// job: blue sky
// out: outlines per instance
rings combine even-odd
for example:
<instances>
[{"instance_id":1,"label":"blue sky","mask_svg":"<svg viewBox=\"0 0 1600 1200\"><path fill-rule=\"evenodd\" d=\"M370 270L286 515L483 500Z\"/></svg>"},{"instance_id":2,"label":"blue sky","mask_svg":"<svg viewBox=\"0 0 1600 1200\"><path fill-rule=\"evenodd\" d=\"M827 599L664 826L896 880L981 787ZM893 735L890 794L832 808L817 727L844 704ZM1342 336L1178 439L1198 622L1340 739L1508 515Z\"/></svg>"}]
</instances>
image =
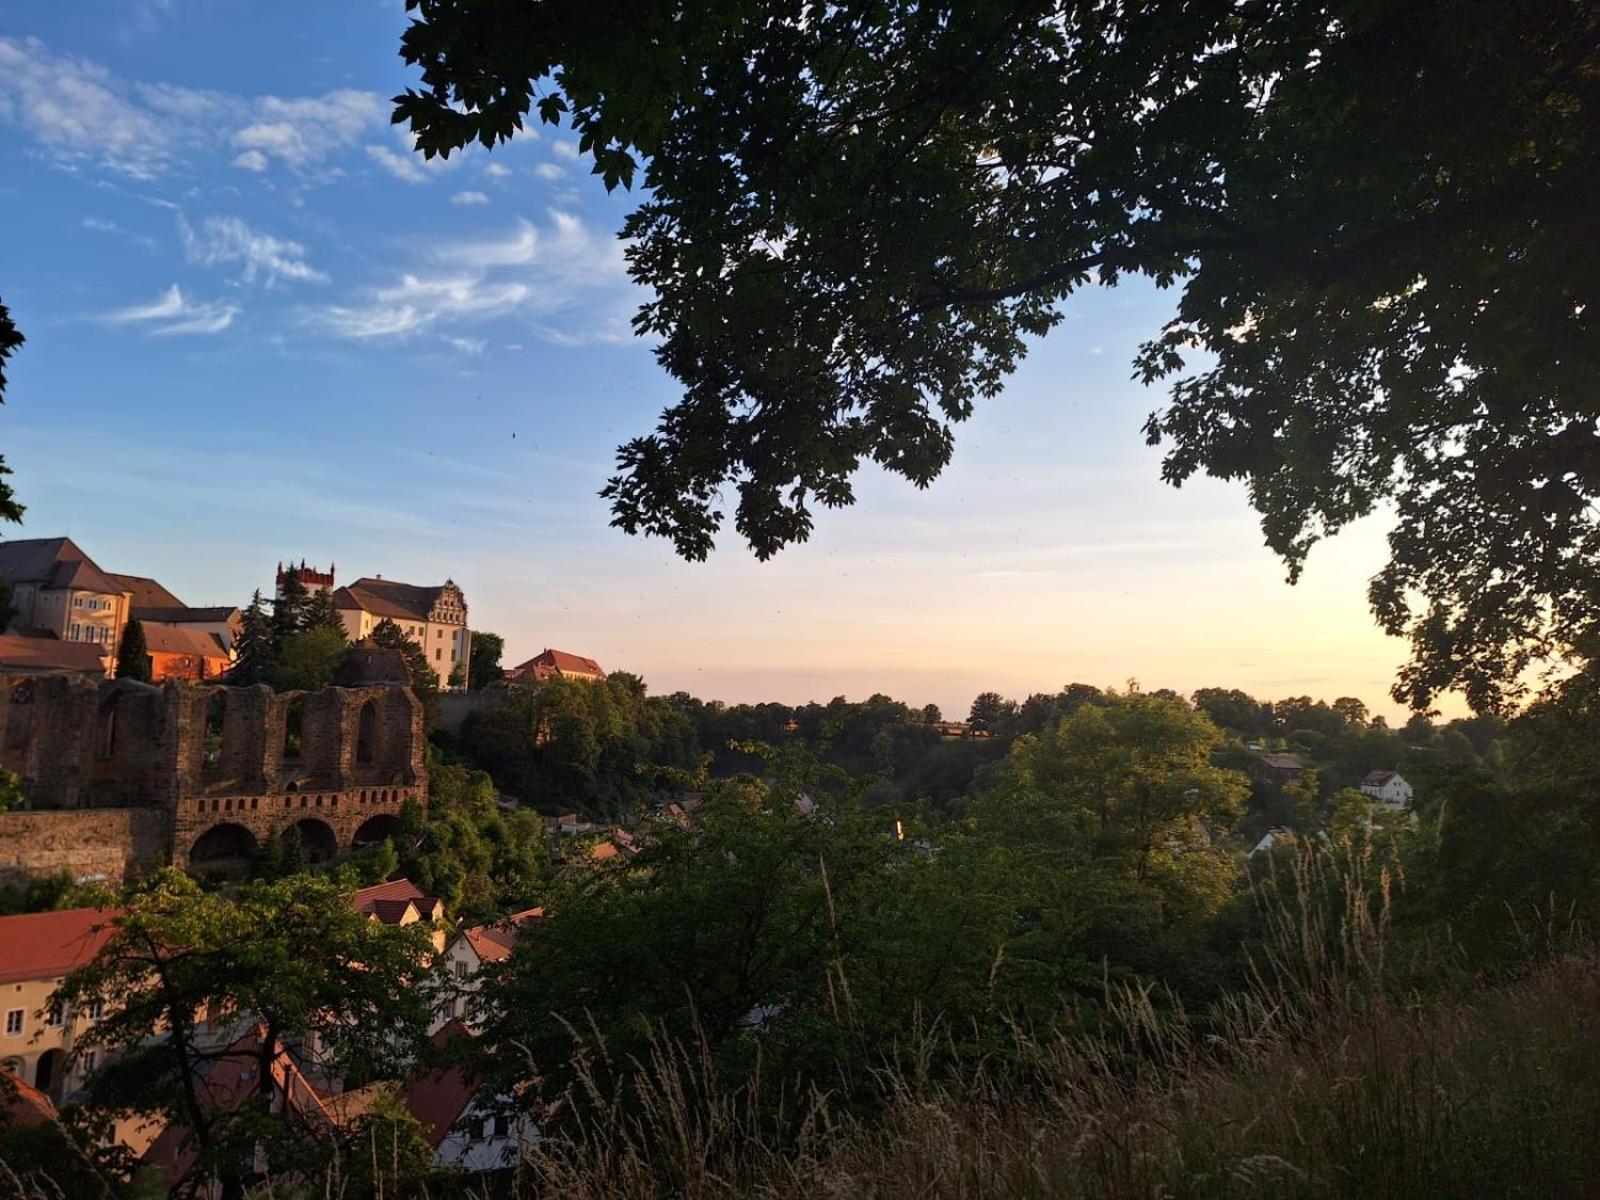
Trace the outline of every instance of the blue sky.
<instances>
[{"instance_id":1,"label":"blue sky","mask_svg":"<svg viewBox=\"0 0 1600 1200\"><path fill-rule=\"evenodd\" d=\"M242 603L285 556L336 564L343 580L362 574L463 585L475 625L505 634L512 662L554 645L642 673L654 689L793 701L882 691L959 712L985 686L1018 696L1068 683L1241 686L1262 696L1357 694L1380 711L1404 646L1377 633L1364 606L1365 583L1382 561L1381 530L1370 521L1314 552L1305 581L1292 590L1262 543L1241 488L1205 481L1170 490L1139 427L1161 396L1129 382L1131 352L1168 314L1169 298L1139 283L1079 297L1005 392L960 431L953 469L927 493L868 472L856 508L822 516L812 542L760 565L730 536L708 564L679 563L665 546L616 533L599 498L619 441L648 429L676 390L626 324L641 295L627 280L616 232L631 200L606 194L564 131L543 128L504 148L426 165L388 120L388 99L414 81L395 51L406 19L398 2L266 5L230 0L0 2L0 293L30 340L14 364L0 443L29 514L21 536L72 535L107 569L156 576L191 604Z\"/></svg>"}]
</instances>

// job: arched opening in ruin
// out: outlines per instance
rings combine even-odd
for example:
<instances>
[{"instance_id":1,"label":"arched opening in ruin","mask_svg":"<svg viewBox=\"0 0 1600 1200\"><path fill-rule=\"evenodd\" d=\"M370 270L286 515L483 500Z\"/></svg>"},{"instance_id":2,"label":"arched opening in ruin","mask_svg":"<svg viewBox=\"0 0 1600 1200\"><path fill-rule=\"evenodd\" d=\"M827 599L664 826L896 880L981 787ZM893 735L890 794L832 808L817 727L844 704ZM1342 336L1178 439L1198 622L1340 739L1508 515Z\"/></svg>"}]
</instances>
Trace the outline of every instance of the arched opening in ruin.
<instances>
[{"instance_id":1,"label":"arched opening in ruin","mask_svg":"<svg viewBox=\"0 0 1600 1200\"><path fill-rule=\"evenodd\" d=\"M113 693L99 708L97 715L97 730L96 753L101 760L110 760L115 756L118 734L118 719L120 696Z\"/></svg>"},{"instance_id":2,"label":"arched opening in ruin","mask_svg":"<svg viewBox=\"0 0 1600 1200\"><path fill-rule=\"evenodd\" d=\"M359 765L367 765L373 763L375 756L376 730L376 703L369 699L362 704L358 717L355 760Z\"/></svg>"},{"instance_id":3,"label":"arched opening in ruin","mask_svg":"<svg viewBox=\"0 0 1600 1200\"><path fill-rule=\"evenodd\" d=\"M248 866L257 853L258 844L254 835L247 829L237 824L226 822L210 827L195 840L188 854L190 868L227 868Z\"/></svg>"},{"instance_id":4,"label":"arched opening in ruin","mask_svg":"<svg viewBox=\"0 0 1600 1200\"><path fill-rule=\"evenodd\" d=\"M288 702L285 709L284 723L283 758L287 760L297 760L302 757L303 742L304 699L300 696L294 696Z\"/></svg>"},{"instance_id":5,"label":"arched opening in ruin","mask_svg":"<svg viewBox=\"0 0 1600 1200\"><path fill-rule=\"evenodd\" d=\"M338 853L338 841L334 830L325 822L311 818L305 818L297 822L294 828L298 831L301 843L307 860L314 864L329 862L336 858Z\"/></svg>"},{"instance_id":6,"label":"arched opening in ruin","mask_svg":"<svg viewBox=\"0 0 1600 1200\"><path fill-rule=\"evenodd\" d=\"M5 735L5 749L16 751L26 751L31 738L33 710L34 686L30 679L11 687Z\"/></svg>"},{"instance_id":7,"label":"arched opening in ruin","mask_svg":"<svg viewBox=\"0 0 1600 1200\"><path fill-rule=\"evenodd\" d=\"M40 1091L53 1096L57 1094L53 1089L59 1088L64 1062L64 1052L58 1048L52 1048L41 1055L36 1063L34 1086Z\"/></svg>"},{"instance_id":8,"label":"arched opening in ruin","mask_svg":"<svg viewBox=\"0 0 1600 1200\"><path fill-rule=\"evenodd\" d=\"M207 701L204 736L203 757L203 766L208 769L216 769L222 764L226 716L226 693L222 691L214 691Z\"/></svg>"},{"instance_id":9,"label":"arched opening in ruin","mask_svg":"<svg viewBox=\"0 0 1600 1200\"><path fill-rule=\"evenodd\" d=\"M401 829L400 821L396 816L388 814L378 814L365 821L357 830L352 841L353 848L358 850L379 844L385 840L397 837Z\"/></svg>"}]
</instances>

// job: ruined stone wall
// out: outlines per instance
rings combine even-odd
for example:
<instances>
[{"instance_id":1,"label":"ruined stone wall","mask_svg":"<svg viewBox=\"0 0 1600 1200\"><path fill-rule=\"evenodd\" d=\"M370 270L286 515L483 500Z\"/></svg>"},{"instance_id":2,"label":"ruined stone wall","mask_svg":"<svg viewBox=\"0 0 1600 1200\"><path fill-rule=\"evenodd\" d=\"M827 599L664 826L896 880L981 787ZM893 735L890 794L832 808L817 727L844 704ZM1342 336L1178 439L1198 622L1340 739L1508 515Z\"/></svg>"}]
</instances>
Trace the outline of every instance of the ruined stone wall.
<instances>
[{"instance_id":1,"label":"ruined stone wall","mask_svg":"<svg viewBox=\"0 0 1600 1200\"><path fill-rule=\"evenodd\" d=\"M114 885L143 875L171 860L170 814L158 809L111 809L56 811L24 810L0 813L0 887L66 870L80 878L102 878Z\"/></svg>"},{"instance_id":2,"label":"ruined stone wall","mask_svg":"<svg viewBox=\"0 0 1600 1200\"><path fill-rule=\"evenodd\" d=\"M168 684L161 688L121 680L97 683L64 677L0 677L0 765L21 774L27 810L53 810L51 818L15 824L6 837L0 864L42 875L66 864L79 873L121 877L129 868L101 869L104 863L188 862L198 840L217 825L238 825L246 835L239 844L256 844L294 824L340 853L388 828L406 798L426 796L423 708L408 688L379 686L276 693L264 686L236 688ZM66 844L77 831L91 830L102 816L104 833L89 838L78 868ZM122 810L150 810L155 819L111 816ZM69 811L95 810L84 824L64 819Z\"/></svg>"}]
</instances>

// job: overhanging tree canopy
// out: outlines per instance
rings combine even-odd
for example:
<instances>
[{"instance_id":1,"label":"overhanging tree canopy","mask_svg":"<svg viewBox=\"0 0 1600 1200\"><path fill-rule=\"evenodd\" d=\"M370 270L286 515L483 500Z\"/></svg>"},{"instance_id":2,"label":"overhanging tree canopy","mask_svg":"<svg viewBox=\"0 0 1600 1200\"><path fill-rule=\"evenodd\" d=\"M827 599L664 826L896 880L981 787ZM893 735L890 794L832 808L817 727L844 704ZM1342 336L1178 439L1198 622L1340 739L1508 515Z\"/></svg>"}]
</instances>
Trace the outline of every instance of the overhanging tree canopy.
<instances>
[{"instance_id":1,"label":"overhanging tree canopy","mask_svg":"<svg viewBox=\"0 0 1600 1200\"><path fill-rule=\"evenodd\" d=\"M1600 8L1570 0L1312 2L1308 0L1004 3L597 0L407 0L417 17L402 42L424 85L396 99L426 156L514 137L528 112L571 123L608 187L631 183L643 163L644 199L625 224L632 276L655 291L634 322L685 391L652 434L627 442L606 493L621 528L668 537L685 557L705 557L723 521L722 492L737 492L734 526L761 558L809 535L813 505L849 505L853 472L867 459L926 487L950 459L954 426L996 390L1076 288L1137 273L1180 291L1175 319L1141 349L1135 372L1170 391L1145 428L1175 485L1200 472L1245 481L1268 542L1296 577L1313 542L1385 504L1395 511L1390 560L1370 586L1378 621L1414 643L1395 693L1419 707L1454 685L1479 707L1503 703L1530 661L1572 649L1595 631L1600 559L1600 340L1594 304L1600 249L1589 222L1600 196Z\"/></svg>"}]
</instances>

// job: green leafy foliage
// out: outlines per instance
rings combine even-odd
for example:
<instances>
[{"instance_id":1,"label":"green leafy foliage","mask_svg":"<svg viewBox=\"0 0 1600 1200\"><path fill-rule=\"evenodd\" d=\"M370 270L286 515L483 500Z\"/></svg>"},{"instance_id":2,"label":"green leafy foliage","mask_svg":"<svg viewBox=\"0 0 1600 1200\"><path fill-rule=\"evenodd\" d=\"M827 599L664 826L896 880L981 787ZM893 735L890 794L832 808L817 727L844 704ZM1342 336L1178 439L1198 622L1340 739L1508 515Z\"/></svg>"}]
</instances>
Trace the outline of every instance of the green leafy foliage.
<instances>
[{"instance_id":1,"label":"green leafy foliage","mask_svg":"<svg viewBox=\"0 0 1600 1200\"><path fill-rule=\"evenodd\" d=\"M0 301L0 403L4 402L6 386L5 368L8 360L23 344L25 339L16 326L6 305ZM5 478L13 473L0 458L0 519L16 523L22 522L25 509L15 498L13 490ZM7 589L3 611L9 612L9 589Z\"/></svg>"},{"instance_id":2,"label":"green leafy foliage","mask_svg":"<svg viewBox=\"0 0 1600 1200\"><path fill-rule=\"evenodd\" d=\"M280 639L277 644L269 682L279 690L317 690L334 685L349 648L342 627L309 626Z\"/></svg>"},{"instance_id":3,"label":"green leafy foliage","mask_svg":"<svg viewBox=\"0 0 1600 1200\"><path fill-rule=\"evenodd\" d=\"M471 635L469 671L466 684L470 690L479 690L501 679L503 674L502 657L504 650L504 640L501 635L486 631L473 631Z\"/></svg>"},{"instance_id":4,"label":"green leafy foliage","mask_svg":"<svg viewBox=\"0 0 1600 1200\"><path fill-rule=\"evenodd\" d=\"M406 665L410 688L422 704L427 724L430 728L437 725L439 713L439 687L438 678L428 661L424 649L404 633L392 619L385 618L374 627L370 636L373 643L381 647L397 650L402 654Z\"/></svg>"},{"instance_id":5,"label":"green leafy foliage","mask_svg":"<svg viewBox=\"0 0 1600 1200\"><path fill-rule=\"evenodd\" d=\"M139 1112L158 1115L191 1131L198 1154L198 1170L219 1175L223 1195L242 1195L242 1170L264 1145L278 1173L314 1170L324 1165L332 1149L272 1105L273 1061L283 1042L294 1041L316 1058L313 1070L360 1079L395 1071L422 1047L430 1011L428 928L421 925L398 927L371 920L352 905L350 890L331 877L302 874L245 884L233 896L206 892L180 872L167 870L128 893L120 911L106 913L112 935L92 962L70 973L53 998L80 1011L99 1004L104 1015L76 1036L74 1056L93 1050L109 1061L92 1077L91 1103L104 1113ZM253 1066L254 1093L233 1106L210 1103L203 1080L210 1071L240 1060ZM260 1036L236 1041L254 1027Z\"/></svg>"},{"instance_id":6,"label":"green leafy foliage","mask_svg":"<svg viewBox=\"0 0 1600 1200\"><path fill-rule=\"evenodd\" d=\"M1179 291L1174 319L1141 349L1135 369L1145 382L1170 381L1169 401L1145 426L1174 485L1202 472L1246 483L1269 545L1297 576L1313 543L1387 503L1398 517L1370 601L1382 627L1413 642L1396 694L1420 707L1449 686L1488 708L1513 695L1528 661L1572 647L1593 624L1600 584L1600 470L1592 382L1600 367L1590 215L1600 182L1600 77L1594 70L1595 8L1548 2L1130 6L1097 0L1032 8L996 3L791 6L769 2L677 5L412 0L401 52L422 78L394 107L427 157L517 137L527 116L570 125L607 188L642 181L644 198L624 225L631 275L652 292L634 322L684 390L653 433L627 442L606 493L620 528L669 538L683 556L704 558L724 524L723 494L738 497L731 523L761 558L810 535L814 507L851 504L855 470L870 461L925 487L950 460L954 427L994 393L1077 288L1137 274Z\"/></svg>"}]
</instances>

